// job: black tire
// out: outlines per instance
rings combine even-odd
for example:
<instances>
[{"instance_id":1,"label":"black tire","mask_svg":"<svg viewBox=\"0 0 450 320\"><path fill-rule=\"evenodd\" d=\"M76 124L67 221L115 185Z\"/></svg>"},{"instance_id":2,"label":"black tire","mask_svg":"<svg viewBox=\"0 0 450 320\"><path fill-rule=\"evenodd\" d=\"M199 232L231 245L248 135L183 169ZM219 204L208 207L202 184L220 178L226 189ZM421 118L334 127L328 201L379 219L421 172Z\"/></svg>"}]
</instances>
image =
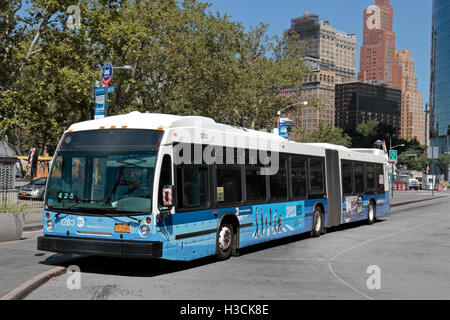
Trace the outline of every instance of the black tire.
<instances>
[{"instance_id":1,"label":"black tire","mask_svg":"<svg viewBox=\"0 0 450 320\"><path fill-rule=\"evenodd\" d=\"M218 260L221 261L229 259L231 256L234 243L233 244L234 234L234 229L231 223L223 223L220 227L217 234L216 241L216 252Z\"/></svg>"},{"instance_id":2,"label":"black tire","mask_svg":"<svg viewBox=\"0 0 450 320\"><path fill-rule=\"evenodd\" d=\"M368 208L368 216L367 223L370 225L374 224L376 220L376 208L372 201L370 201Z\"/></svg>"},{"instance_id":3,"label":"black tire","mask_svg":"<svg viewBox=\"0 0 450 320\"><path fill-rule=\"evenodd\" d=\"M323 233L324 229L324 216L322 210L318 205L314 210L313 217L313 228L311 232L311 236L316 238L321 236L320 235Z\"/></svg>"}]
</instances>

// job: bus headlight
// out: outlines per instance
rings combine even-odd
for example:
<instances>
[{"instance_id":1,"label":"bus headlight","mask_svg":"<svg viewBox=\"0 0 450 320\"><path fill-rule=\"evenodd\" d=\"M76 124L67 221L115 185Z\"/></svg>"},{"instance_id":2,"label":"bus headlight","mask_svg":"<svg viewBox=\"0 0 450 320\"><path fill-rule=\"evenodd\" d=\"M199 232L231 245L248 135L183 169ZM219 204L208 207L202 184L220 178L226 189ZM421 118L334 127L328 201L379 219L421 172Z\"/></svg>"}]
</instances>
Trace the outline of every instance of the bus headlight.
<instances>
[{"instance_id":1,"label":"bus headlight","mask_svg":"<svg viewBox=\"0 0 450 320\"><path fill-rule=\"evenodd\" d=\"M47 229L50 233L51 232L53 231L55 226L53 221L52 220L48 220L50 221L47 221Z\"/></svg>"},{"instance_id":2,"label":"bus headlight","mask_svg":"<svg viewBox=\"0 0 450 320\"><path fill-rule=\"evenodd\" d=\"M150 228L146 225L142 225L140 228L140 233L142 237L148 237L150 234Z\"/></svg>"}]
</instances>

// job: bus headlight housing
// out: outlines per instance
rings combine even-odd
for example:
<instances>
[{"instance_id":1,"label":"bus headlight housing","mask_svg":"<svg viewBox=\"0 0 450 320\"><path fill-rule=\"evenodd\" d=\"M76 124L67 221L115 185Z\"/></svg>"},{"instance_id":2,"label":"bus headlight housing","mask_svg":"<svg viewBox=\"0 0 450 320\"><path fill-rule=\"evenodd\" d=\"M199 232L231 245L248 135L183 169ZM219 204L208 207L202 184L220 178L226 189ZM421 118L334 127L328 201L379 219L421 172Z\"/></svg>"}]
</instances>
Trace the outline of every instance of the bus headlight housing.
<instances>
[{"instance_id":1,"label":"bus headlight housing","mask_svg":"<svg viewBox=\"0 0 450 320\"><path fill-rule=\"evenodd\" d=\"M47 223L47 229L50 233L51 232L54 230L55 225L53 221L52 220L48 220Z\"/></svg>"},{"instance_id":2,"label":"bus headlight housing","mask_svg":"<svg viewBox=\"0 0 450 320\"><path fill-rule=\"evenodd\" d=\"M142 237L148 237L150 234L150 227L146 225L142 225L140 228L140 233Z\"/></svg>"}]
</instances>

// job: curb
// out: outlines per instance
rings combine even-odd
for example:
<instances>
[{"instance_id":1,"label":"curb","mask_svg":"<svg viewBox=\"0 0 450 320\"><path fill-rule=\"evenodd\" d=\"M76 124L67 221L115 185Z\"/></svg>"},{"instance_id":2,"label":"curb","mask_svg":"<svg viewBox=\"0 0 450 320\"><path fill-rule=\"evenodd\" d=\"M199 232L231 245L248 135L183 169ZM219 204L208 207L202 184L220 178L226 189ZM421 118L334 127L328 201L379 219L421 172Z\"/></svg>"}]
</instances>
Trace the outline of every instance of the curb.
<instances>
[{"instance_id":1,"label":"curb","mask_svg":"<svg viewBox=\"0 0 450 320\"><path fill-rule=\"evenodd\" d=\"M67 269L64 267L56 267L33 278L11 292L2 297L0 300L22 300L27 297L30 293L52 279L66 273Z\"/></svg>"},{"instance_id":2,"label":"curb","mask_svg":"<svg viewBox=\"0 0 450 320\"><path fill-rule=\"evenodd\" d=\"M442 196L431 198L424 199L411 201L403 202L399 203L391 204L391 208L396 207L412 204L424 202L429 201L436 200L448 197L447 194L446 196Z\"/></svg>"}]
</instances>

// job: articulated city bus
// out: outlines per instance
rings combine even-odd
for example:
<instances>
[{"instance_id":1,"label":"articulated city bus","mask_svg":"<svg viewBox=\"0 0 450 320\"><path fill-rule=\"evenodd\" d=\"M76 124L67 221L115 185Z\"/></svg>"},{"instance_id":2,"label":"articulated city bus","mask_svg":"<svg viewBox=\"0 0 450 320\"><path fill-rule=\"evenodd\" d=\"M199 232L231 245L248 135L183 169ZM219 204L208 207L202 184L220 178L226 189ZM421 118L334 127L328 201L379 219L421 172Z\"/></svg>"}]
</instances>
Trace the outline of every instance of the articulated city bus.
<instances>
[{"instance_id":1,"label":"articulated city bus","mask_svg":"<svg viewBox=\"0 0 450 320\"><path fill-rule=\"evenodd\" d=\"M364 220L371 224L390 210L387 157L382 150L354 150L339 146L324 144L303 144L292 142L273 134L218 124L210 118L134 113L74 124L63 135L53 160L45 198L43 237L38 238L38 249L51 252L138 258L151 258L186 261L214 255L223 260L239 254L239 249L260 243L304 233L319 237L328 228Z\"/></svg>"}]
</instances>

